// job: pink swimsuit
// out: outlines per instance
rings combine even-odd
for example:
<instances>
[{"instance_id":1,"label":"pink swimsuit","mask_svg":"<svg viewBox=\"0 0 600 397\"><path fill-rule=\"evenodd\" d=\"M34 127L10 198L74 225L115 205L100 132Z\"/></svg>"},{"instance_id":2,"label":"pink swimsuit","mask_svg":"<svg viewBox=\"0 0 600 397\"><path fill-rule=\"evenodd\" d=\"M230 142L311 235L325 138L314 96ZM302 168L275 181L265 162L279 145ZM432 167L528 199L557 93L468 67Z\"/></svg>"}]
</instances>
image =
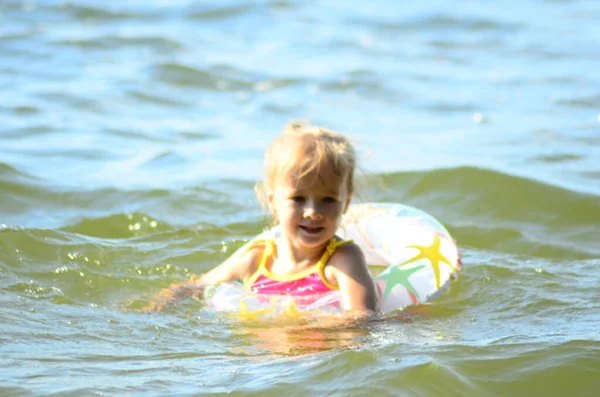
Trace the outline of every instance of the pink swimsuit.
<instances>
[{"instance_id":1,"label":"pink swimsuit","mask_svg":"<svg viewBox=\"0 0 600 397\"><path fill-rule=\"evenodd\" d=\"M273 295L290 295L299 297L323 294L340 288L329 283L324 276L324 269L328 261L338 247L352 241L337 241L333 237L327 246L323 255L315 265L301 272L288 275L277 275L272 273L266 266L274 250L274 240L263 240L265 247L261 261L256 272L246 280L245 284L246 288L258 294Z\"/></svg>"}]
</instances>

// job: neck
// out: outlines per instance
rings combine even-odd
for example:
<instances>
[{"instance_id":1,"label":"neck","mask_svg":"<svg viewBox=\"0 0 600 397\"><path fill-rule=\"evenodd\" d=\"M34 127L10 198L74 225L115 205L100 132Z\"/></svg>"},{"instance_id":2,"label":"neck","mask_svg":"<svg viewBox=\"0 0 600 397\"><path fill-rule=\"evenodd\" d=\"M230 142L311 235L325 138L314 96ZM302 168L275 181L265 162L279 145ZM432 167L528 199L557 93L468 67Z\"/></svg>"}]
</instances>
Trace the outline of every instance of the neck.
<instances>
[{"instance_id":1,"label":"neck","mask_svg":"<svg viewBox=\"0 0 600 397\"><path fill-rule=\"evenodd\" d=\"M299 265L310 263L311 264L316 263L322 256L329 242L330 241L325 242L325 243L315 247L307 247L295 245L292 241L283 236L277 240L277 257L279 261L284 261L290 264Z\"/></svg>"}]
</instances>

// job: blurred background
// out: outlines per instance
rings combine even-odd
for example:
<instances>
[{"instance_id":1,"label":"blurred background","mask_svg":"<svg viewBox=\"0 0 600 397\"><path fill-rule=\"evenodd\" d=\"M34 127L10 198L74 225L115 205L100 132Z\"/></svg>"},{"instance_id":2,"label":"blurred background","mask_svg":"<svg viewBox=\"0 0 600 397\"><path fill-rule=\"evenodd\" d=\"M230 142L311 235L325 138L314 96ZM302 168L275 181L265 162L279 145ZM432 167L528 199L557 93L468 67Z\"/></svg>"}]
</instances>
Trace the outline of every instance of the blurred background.
<instances>
[{"instance_id":1,"label":"blurred background","mask_svg":"<svg viewBox=\"0 0 600 397\"><path fill-rule=\"evenodd\" d=\"M600 3L594 0L457 1L427 0L417 4L385 1L283 0L187 1L1 0L0 5L0 363L0 395L166 394L171 395L334 395L365 394L437 396L498 395L593 396L600 386L600 273L600 28ZM249 238L263 230L270 221L254 196L253 185L262 175L262 154L289 120L307 120L353 137L361 158L360 200L402 202L427 211L447 226L464 253L464 272L449 292L429 306L394 314L388 321L337 328L321 324L248 324L206 311L198 301L189 301L158 314L136 313L161 288L212 268Z\"/></svg>"}]
</instances>

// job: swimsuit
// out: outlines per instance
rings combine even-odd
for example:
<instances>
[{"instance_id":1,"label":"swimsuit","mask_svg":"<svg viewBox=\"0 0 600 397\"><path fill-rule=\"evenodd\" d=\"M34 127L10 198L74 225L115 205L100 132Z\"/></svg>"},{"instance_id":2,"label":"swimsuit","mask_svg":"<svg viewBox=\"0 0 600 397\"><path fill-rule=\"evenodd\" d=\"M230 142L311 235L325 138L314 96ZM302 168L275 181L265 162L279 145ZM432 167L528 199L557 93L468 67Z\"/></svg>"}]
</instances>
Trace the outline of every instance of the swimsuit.
<instances>
[{"instance_id":1,"label":"swimsuit","mask_svg":"<svg viewBox=\"0 0 600 397\"><path fill-rule=\"evenodd\" d=\"M352 241L351 240L341 241L332 238L328 244L322 256L316 264L305 270L298 273L286 275L277 275L272 273L266 266L274 251L274 240L263 240L258 242L264 242L265 248L259 265L255 273L246 280L245 284L246 288L258 294L275 295L311 296L330 292L332 290L337 290L340 288L333 285L326 280L324 273L324 269L328 261L339 246Z\"/></svg>"}]
</instances>

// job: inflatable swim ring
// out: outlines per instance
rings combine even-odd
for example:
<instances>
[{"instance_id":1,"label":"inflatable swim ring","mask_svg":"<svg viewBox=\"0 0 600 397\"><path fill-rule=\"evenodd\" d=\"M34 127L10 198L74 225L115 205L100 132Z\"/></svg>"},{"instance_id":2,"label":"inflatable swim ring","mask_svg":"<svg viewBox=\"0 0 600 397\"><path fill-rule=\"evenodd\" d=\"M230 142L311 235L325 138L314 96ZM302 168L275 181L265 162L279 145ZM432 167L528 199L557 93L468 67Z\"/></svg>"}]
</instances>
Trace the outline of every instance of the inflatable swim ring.
<instances>
[{"instance_id":1,"label":"inflatable swim ring","mask_svg":"<svg viewBox=\"0 0 600 397\"><path fill-rule=\"evenodd\" d=\"M351 206L343 218L337 235L344 239L352 239L362 249L376 284L379 296L379 311L388 312L434 299L456 279L461 268L460 256L457 246L444 226L431 216L420 210L406 205L390 203L365 203ZM335 291L312 297L294 297L290 296L258 295L244 289L242 283L230 283L206 288L204 294L205 301L214 311L235 313L251 317L274 316L282 314L302 315L340 314L339 292ZM280 232L277 227L261 234L236 251L232 256L241 255L256 239L277 238Z\"/></svg>"}]
</instances>

